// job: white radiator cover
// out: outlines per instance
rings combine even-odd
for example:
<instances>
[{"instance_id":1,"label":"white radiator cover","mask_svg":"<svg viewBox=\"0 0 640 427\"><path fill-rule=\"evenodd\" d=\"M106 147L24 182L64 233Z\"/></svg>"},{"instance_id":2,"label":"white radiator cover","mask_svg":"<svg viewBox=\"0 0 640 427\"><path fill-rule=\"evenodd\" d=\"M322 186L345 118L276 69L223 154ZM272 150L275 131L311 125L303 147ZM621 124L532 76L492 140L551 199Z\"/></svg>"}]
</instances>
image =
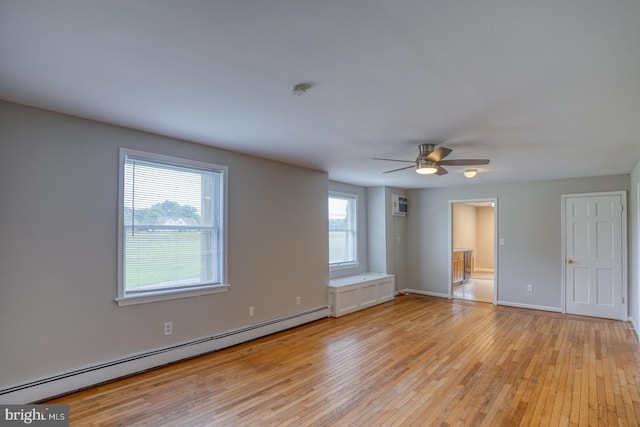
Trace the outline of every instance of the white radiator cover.
<instances>
[{"instance_id":1,"label":"white radiator cover","mask_svg":"<svg viewBox=\"0 0 640 427\"><path fill-rule=\"evenodd\" d=\"M329 296L331 316L337 317L394 299L395 297L395 275L377 273L363 273L363 274L333 279L329 283Z\"/></svg>"},{"instance_id":2,"label":"white radiator cover","mask_svg":"<svg viewBox=\"0 0 640 427\"><path fill-rule=\"evenodd\" d=\"M329 308L325 306L319 308L229 331L200 339L125 357L115 360L43 378L26 383L17 385L0 390L0 404L25 404L39 401L92 386L101 383L137 373L164 365L215 351L320 319L329 317Z\"/></svg>"}]
</instances>

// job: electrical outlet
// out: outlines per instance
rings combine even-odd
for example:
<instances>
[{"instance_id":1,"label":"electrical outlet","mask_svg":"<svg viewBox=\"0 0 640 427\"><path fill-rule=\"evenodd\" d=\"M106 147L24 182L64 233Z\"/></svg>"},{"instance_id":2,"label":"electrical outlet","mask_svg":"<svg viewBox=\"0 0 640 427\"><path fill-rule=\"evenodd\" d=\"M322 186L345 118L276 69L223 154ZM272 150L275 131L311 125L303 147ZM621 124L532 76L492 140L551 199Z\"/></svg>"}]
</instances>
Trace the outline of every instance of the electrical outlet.
<instances>
[{"instance_id":1,"label":"electrical outlet","mask_svg":"<svg viewBox=\"0 0 640 427\"><path fill-rule=\"evenodd\" d=\"M250 306L249 309L249 315L250 317L254 316L254 306Z\"/></svg>"},{"instance_id":2,"label":"electrical outlet","mask_svg":"<svg viewBox=\"0 0 640 427\"><path fill-rule=\"evenodd\" d=\"M533 286L532 284L528 284L527 287L527 291L529 292L533 292Z\"/></svg>"},{"instance_id":3,"label":"electrical outlet","mask_svg":"<svg viewBox=\"0 0 640 427\"><path fill-rule=\"evenodd\" d=\"M299 296L297 297L296 298L296 305L300 305L301 303L301 297Z\"/></svg>"},{"instance_id":4,"label":"electrical outlet","mask_svg":"<svg viewBox=\"0 0 640 427\"><path fill-rule=\"evenodd\" d=\"M165 336L172 335L173 330L173 326L172 321L169 321L164 323L164 334Z\"/></svg>"}]
</instances>

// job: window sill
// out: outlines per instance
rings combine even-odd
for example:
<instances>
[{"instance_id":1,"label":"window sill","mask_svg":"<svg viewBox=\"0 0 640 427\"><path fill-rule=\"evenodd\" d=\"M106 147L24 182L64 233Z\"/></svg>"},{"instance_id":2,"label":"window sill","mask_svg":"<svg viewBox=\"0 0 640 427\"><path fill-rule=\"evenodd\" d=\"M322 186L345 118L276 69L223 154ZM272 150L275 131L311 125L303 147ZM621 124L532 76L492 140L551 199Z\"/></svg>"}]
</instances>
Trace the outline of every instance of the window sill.
<instances>
[{"instance_id":1,"label":"window sill","mask_svg":"<svg viewBox=\"0 0 640 427\"><path fill-rule=\"evenodd\" d=\"M185 298L205 295L217 293L223 293L228 291L230 285L224 284L194 289L176 290L161 292L147 293L140 295L133 295L121 297L115 299L119 306L125 306L164 301L168 300Z\"/></svg>"},{"instance_id":2,"label":"window sill","mask_svg":"<svg viewBox=\"0 0 640 427\"><path fill-rule=\"evenodd\" d=\"M352 262L354 263L347 263L332 265L329 266L331 272L332 271L342 270L358 268L360 263L356 262Z\"/></svg>"}]
</instances>

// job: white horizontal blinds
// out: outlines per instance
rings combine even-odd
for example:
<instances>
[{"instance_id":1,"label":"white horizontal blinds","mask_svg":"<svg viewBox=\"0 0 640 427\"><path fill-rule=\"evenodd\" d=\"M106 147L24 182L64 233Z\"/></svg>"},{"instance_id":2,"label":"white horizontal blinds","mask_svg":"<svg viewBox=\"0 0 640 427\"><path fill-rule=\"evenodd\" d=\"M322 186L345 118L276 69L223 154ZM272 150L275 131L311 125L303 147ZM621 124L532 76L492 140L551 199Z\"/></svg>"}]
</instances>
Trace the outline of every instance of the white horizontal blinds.
<instances>
[{"instance_id":1,"label":"white horizontal blinds","mask_svg":"<svg viewBox=\"0 0 640 427\"><path fill-rule=\"evenodd\" d=\"M126 293L138 293L207 285L221 283L221 175L219 171L206 170L127 156L124 167L124 288Z\"/></svg>"},{"instance_id":2,"label":"white horizontal blinds","mask_svg":"<svg viewBox=\"0 0 640 427\"><path fill-rule=\"evenodd\" d=\"M334 195L329 197L329 265L336 265L357 262L357 242L356 213L357 197L337 196Z\"/></svg>"}]
</instances>

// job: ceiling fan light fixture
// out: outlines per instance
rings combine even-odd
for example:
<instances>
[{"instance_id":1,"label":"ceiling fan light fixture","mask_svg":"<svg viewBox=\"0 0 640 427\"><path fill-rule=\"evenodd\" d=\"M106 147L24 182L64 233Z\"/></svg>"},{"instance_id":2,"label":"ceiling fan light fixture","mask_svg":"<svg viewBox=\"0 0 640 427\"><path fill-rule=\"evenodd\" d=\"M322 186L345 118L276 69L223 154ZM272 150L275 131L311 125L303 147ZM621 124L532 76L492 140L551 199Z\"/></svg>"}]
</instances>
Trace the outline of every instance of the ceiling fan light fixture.
<instances>
[{"instance_id":1,"label":"ceiling fan light fixture","mask_svg":"<svg viewBox=\"0 0 640 427\"><path fill-rule=\"evenodd\" d=\"M417 173L425 175L437 173L438 167L437 163L431 161L425 160L418 160L416 163L416 171Z\"/></svg>"},{"instance_id":2,"label":"ceiling fan light fixture","mask_svg":"<svg viewBox=\"0 0 640 427\"><path fill-rule=\"evenodd\" d=\"M464 176L470 179L476 176L478 171L477 169L466 169L464 172Z\"/></svg>"}]
</instances>

